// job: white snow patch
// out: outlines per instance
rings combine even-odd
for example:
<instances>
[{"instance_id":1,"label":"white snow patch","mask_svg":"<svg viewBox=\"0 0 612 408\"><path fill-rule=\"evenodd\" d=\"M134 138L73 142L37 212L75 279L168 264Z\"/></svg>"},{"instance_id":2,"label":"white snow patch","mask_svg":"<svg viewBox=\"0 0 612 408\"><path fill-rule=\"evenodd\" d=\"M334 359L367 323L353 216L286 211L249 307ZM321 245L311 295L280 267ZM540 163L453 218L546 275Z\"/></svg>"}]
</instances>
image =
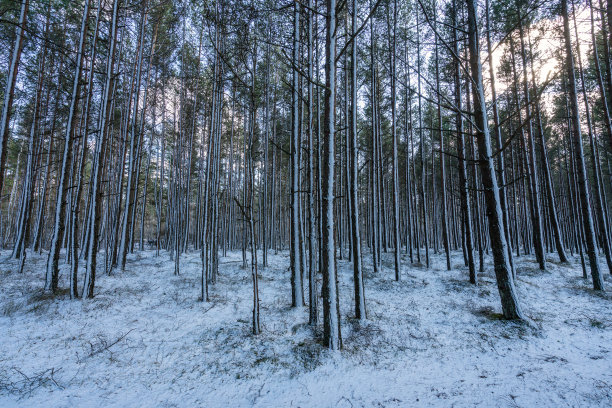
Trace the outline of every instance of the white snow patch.
<instances>
[{"instance_id":1,"label":"white snow patch","mask_svg":"<svg viewBox=\"0 0 612 408\"><path fill-rule=\"evenodd\" d=\"M255 407L463 406L509 406L518 407L612 406L612 304L610 295L594 293L575 259L571 266L556 264L554 254L549 255L548 271L539 271L531 256L518 260L518 295L531 324L522 324L500 320L499 298L490 263L477 286L470 285L460 252L453 253L453 271L446 271L443 255L433 255L431 270L403 261L403 281L393 281L393 253L383 255L383 273L371 273L371 257L365 253L367 320L364 324L353 319L352 264L339 260L343 352L330 352L317 343L321 329L308 326L308 307L291 309L288 253L270 251L268 269L260 268L261 336L251 335L251 291L250 268L243 270L241 252L232 252L220 259L219 281L210 287L211 302L199 302L200 259L196 252L181 256L181 275L173 276L174 264L164 252L156 258L153 251L129 255L125 272L97 276L94 300L70 300L66 290L54 298L42 294L46 255L29 255L24 274L17 274L18 262L8 259L9 251L0 253L0 406L105 407ZM68 287L65 267L61 273L60 287ZM606 274L607 287L612 287L612 279Z\"/></svg>"}]
</instances>

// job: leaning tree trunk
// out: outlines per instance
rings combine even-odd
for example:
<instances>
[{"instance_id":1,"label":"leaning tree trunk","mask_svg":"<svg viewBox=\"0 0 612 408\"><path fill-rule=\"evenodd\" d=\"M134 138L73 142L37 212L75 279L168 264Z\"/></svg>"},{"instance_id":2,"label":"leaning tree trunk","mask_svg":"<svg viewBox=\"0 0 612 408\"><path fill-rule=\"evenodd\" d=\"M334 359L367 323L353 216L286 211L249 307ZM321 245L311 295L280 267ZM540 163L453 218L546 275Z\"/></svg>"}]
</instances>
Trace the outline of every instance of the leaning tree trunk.
<instances>
[{"instance_id":1,"label":"leaning tree trunk","mask_svg":"<svg viewBox=\"0 0 612 408\"><path fill-rule=\"evenodd\" d=\"M479 34L477 26L477 5L476 0L466 0L468 15L468 35L470 55L470 67L473 84L472 90L474 107L474 115L482 181L484 189L490 237L498 289L500 294L504 317L508 319L522 319L523 315L519 304L508 258L507 245L503 228L503 223L499 193L492 154L485 101L482 71L479 49Z\"/></svg>"},{"instance_id":2,"label":"leaning tree trunk","mask_svg":"<svg viewBox=\"0 0 612 408\"><path fill-rule=\"evenodd\" d=\"M102 208L103 191L101 187L103 170L105 158L106 142L108 135L112 103L111 96L114 86L114 74L115 54L117 39L118 15L120 0L114 0L110 38L110 42L107 60L106 75L101 107L102 107L102 112L100 116L94 154L93 173L91 191L91 206L90 210L91 214L89 229L89 238L85 279L82 296L92 298L94 291L97 262L97 257Z\"/></svg>"},{"instance_id":3,"label":"leaning tree trunk","mask_svg":"<svg viewBox=\"0 0 612 408\"><path fill-rule=\"evenodd\" d=\"M66 128L64 148L62 160L60 165L59 180L57 191L57 199L54 228L47 264L45 287L45 291L57 292L58 284L59 271L58 266L62 238L64 234L65 224L65 214L67 199L69 175L68 173L71 160L73 140L76 128L78 103L81 87L81 78L83 69L84 51L87 34L90 1L86 0L81 25L79 42L77 53L75 73L71 101Z\"/></svg>"},{"instance_id":4,"label":"leaning tree trunk","mask_svg":"<svg viewBox=\"0 0 612 408\"><path fill-rule=\"evenodd\" d=\"M22 0L19 22L9 67L7 78L6 87L4 93L4 100L2 110L2 115L0 119L0 194L3 186L6 161L11 113L18 71L23 48L24 34L26 30L26 20L29 7L29 0Z\"/></svg>"},{"instance_id":5,"label":"leaning tree trunk","mask_svg":"<svg viewBox=\"0 0 612 408\"><path fill-rule=\"evenodd\" d=\"M509 229L509 211L508 207L504 153L503 149L498 155L498 163L499 181L501 185L500 190L500 203L502 210L504 222L504 232L508 243L512 242ZM489 70L491 85L492 106L495 129L495 135L497 143L499 149L502 149L503 143L501 133L501 127L497 99L494 64L493 58L489 58ZM487 50L490 56L492 54L491 35L489 11L489 0L486 0L485 4L486 22L486 28L487 32L486 36L487 46ZM508 248L508 254L510 263L513 270L513 277L515 273L511 246L509 243Z\"/></svg>"},{"instance_id":6,"label":"leaning tree trunk","mask_svg":"<svg viewBox=\"0 0 612 408\"><path fill-rule=\"evenodd\" d=\"M589 190L587 183L587 176L583 151L579 109L577 97L577 91L572 47L567 4L567 0L562 0L561 4L563 19L565 51L565 65L568 82L568 88L573 136L572 138L574 146L579 193L583 225L588 257L593 281L593 288L596 290L604 290L604 285L603 278L600 271L591 208Z\"/></svg>"},{"instance_id":7,"label":"leaning tree trunk","mask_svg":"<svg viewBox=\"0 0 612 408\"><path fill-rule=\"evenodd\" d=\"M144 1L140 19L140 32L138 46L138 57L135 71L136 83L134 91L135 95L134 100L131 124L129 126L130 140L128 170L128 179L126 189L126 199L124 212L121 225L121 236L119 246L118 265L121 270L125 269L127 253L129 249L128 244L129 236L133 227L132 222L132 216L135 206L135 193L137 181L137 170L140 134L138 127L138 111L139 107L142 70L142 63L144 51L145 31L147 16L147 1ZM146 105L146 100L144 100L142 105ZM175 228L179 228L176 224Z\"/></svg>"},{"instance_id":8,"label":"leaning tree trunk","mask_svg":"<svg viewBox=\"0 0 612 408\"><path fill-rule=\"evenodd\" d=\"M38 131L38 125L40 118L42 107L42 103L41 99L44 80L45 67L47 48L44 44L39 54L38 74L37 83L33 106L33 114L28 145L28 156L22 191L22 196L19 217L17 234L13 250L12 257L25 259L26 251L26 247L28 244L30 232L30 222L34 195L35 175L35 168L37 161L34 157L38 155L35 150L37 145L42 143L42 139ZM45 29L45 39L48 33L48 27L49 21L47 17Z\"/></svg>"}]
</instances>

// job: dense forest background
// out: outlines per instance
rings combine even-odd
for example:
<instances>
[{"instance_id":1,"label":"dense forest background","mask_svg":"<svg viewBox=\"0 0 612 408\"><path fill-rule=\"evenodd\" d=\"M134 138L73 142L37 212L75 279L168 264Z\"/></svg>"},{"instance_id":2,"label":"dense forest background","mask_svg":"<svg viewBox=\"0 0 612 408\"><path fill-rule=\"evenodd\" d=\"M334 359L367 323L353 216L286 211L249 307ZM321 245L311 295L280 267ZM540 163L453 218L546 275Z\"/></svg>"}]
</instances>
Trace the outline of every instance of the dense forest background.
<instances>
[{"instance_id":1,"label":"dense forest background","mask_svg":"<svg viewBox=\"0 0 612 408\"><path fill-rule=\"evenodd\" d=\"M51 0L0 0L0 406L209 407L397 407L418 406L543 407L612 406L612 323L610 319L612 175L612 0Z\"/></svg>"},{"instance_id":2,"label":"dense forest background","mask_svg":"<svg viewBox=\"0 0 612 408\"><path fill-rule=\"evenodd\" d=\"M174 261L174 274L181 274L181 257L196 250L201 260L200 299L207 303L219 273L219 257L238 249L252 282L252 332L260 333L258 275L269 264L269 253L289 250L292 306L308 305L310 325L323 324L323 341L330 349L342 348L337 260L350 259L353 269L352 307L357 320L367 317L367 290L362 263L366 256L374 273L391 274L398 282L412 266L430 267L432 255L442 254L450 271L452 252L461 251L468 281L475 285L486 268L493 268L504 319L526 318L515 284L517 260L533 255L541 271L557 262L566 263L577 253L583 274L596 291L604 291L604 276L612 272L610 215L612 136L610 105L612 101L612 7L602 2L558 1L303 0L283 3L261 0L196 1L140 0L3 0L0 4L0 74L2 110L0 121L0 243L24 270L32 253L47 253L45 271L39 271L46 293L60 294L60 270L68 276L70 298L96 296L96 275L129 268L128 254L147 249ZM386 253L394 254L392 262L383 262Z\"/></svg>"}]
</instances>

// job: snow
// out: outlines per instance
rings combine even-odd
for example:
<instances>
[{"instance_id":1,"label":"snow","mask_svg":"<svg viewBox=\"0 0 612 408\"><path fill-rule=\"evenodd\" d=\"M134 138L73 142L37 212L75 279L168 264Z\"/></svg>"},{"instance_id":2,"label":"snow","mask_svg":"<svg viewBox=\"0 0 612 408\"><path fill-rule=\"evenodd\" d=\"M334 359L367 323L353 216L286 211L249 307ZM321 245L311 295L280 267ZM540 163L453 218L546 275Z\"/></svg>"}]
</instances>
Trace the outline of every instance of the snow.
<instances>
[{"instance_id":1,"label":"snow","mask_svg":"<svg viewBox=\"0 0 612 408\"><path fill-rule=\"evenodd\" d=\"M501 309L489 257L479 286L470 286L460 251L452 254L453 271L446 271L443 254L432 255L432 269L410 264L404 257L401 283L393 281L393 253L383 255L383 273L372 274L371 255L364 253L364 263L368 320L363 324L353 319L352 265L338 260L344 349L339 352L328 351L317 342L321 328L314 333L308 325L308 307L292 309L288 252L270 253L268 269L260 268L261 336L251 335L251 290L250 268L243 270L241 252L232 252L221 258L219 281L210 288L211 302L199 302L200 253L182 255L180 276L173 275L174 265L166 253L142 252L129 255L125 272L98 275L94 300L70 300L67 289L53 299L42 294L46 255L29 254L24 273L17 274L18 262L8 259L9 251L0 253L0 407L189 407L256 407L463 406L563 407L612 405L612 295L594 293L574 257L571 265L560 265L550 253L547 271L539 271L532 256L519 258L517 286L522 307L531 320L527 324L499 320ZM68 288L67 267L62 266L60 287ZM607 287L612 287L612 279L606 274Z\"/></svg>"}]
</instances>

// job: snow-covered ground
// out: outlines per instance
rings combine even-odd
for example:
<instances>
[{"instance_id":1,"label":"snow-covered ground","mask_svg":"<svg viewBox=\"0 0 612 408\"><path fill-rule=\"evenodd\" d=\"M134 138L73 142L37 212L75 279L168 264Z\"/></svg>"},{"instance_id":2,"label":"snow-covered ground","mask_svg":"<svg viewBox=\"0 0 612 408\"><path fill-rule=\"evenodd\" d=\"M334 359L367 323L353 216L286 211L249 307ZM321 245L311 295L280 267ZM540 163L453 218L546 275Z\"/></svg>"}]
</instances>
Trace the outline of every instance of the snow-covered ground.
<instances>
[{"instance_id":1,"label":"snow-covered ground","mask_svg":"<svg viewBox=\"0 0 612 408\"><path fill-rule=\"evenodd\" d=\"M200 255L192 252L181 257L181 275L173 275L174 266L166 253L154 258L154 251L129 255L126 271L97 277L96 299L71 301L66 290L54 299L41 294L46 256L29 255L24 274L14 272L18 266L5 251L0 254L0 407L253 407L459 406L563 407L612 406L612 295L592 292L590 283L583 279L576 259L571 266L558 265L550 254L547 272L540 272L531 256L518 261L518 287L521 303L532 323L521 324L499 320L499 297L489 262L478 286L470 286L460 252L453 254L454 271L446 272L444 258L434 254L431 270L404 262L402 282L393 281L392 254L384 255L384 273L372 274L369 255L364 255L368 320L364 325L352 319L352 271L350 262L339 261L344 351L331 353L314 340L321 335L307 326L308 308L291 309L288 253L270 254L270 267L260 271L261 336L251 335L251 292L250 269L241 269L241 254L237 252L221 258L219 282L211 288L211 302L199 302ZM68 287L64 269L59 284ZM612 280L606 272L606 283L612 291Z\"/></svg>"}]
</instances>

